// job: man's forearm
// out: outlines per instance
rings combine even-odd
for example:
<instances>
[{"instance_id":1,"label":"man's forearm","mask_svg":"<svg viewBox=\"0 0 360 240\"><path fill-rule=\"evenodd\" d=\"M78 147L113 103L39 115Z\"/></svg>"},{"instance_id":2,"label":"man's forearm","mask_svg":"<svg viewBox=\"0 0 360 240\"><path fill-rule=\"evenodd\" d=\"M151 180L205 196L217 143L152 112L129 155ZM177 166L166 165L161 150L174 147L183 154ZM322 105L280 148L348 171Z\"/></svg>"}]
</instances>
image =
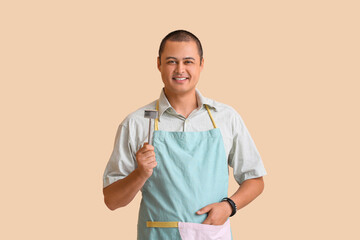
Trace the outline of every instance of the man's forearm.
<instances>
[{"instance_id":1,"label":"man's forearm","mask_svg":"<svg viewBox=\"0 0 360 240\"><path fill-rule=\"evenodd\" d=\"M121 207L125 206L131 202L147 180L146 178L141 177L136 168L135 170L126 177L115 182L108 186L103 189L104 199L106 205L110 210L114 210Z\"/></svg>"},{"instance_id":2,"label":"man's forearm","mask_svg":"<svg viewBox=\"0 0 360 240\"><path fill-rule=\"evenodd\" d=\"M230 198L234 201L236 205L238 210L244 207L252 201L258 196L261 194L264 188L264 184L263 177L258 178L250 179L249 179L243 182L238 189Z\"/></svg>"}]
</instances>

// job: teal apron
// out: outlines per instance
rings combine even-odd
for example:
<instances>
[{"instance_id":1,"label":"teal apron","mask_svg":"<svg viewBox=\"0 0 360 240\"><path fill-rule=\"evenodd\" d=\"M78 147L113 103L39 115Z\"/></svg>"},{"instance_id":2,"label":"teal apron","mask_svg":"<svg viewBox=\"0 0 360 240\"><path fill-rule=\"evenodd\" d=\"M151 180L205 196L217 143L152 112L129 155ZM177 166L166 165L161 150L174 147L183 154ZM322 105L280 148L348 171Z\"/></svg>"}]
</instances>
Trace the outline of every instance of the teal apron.
<instances>
[{"instance_id":1,"label":"teal apron","mask_svg":"<svg viewBox=\"0 0 360 240\"><path fill-rule=\"evenodd\" d=\"M229 219L226 223L226 228L212 225L201 224L206 218L208 214L198 215L195 213L202 208L210 204L219 202L225 197L227 197L228 187L228 169L227 158L220 129L217 128L207 105L205 105L214 128L208 131L194 132L170 132L158 130L158 119L155 120L155 130L153 136L153 144L155 151L157 166L154 168L152 176L147 180L142 189L142 199L140 207L138 223L138 240L198 239L231 239L231 234ZM209 238L202 234L209 234L210 231L212 236L220 235L225 236L223 233L230 237L225 237ZM195 237L193 238L185 238L186 232ZM195 225L194 229L187 229L187 225ZM158 110L159 102L157 101L156 109Z\"/></svg>"}]
</instances>

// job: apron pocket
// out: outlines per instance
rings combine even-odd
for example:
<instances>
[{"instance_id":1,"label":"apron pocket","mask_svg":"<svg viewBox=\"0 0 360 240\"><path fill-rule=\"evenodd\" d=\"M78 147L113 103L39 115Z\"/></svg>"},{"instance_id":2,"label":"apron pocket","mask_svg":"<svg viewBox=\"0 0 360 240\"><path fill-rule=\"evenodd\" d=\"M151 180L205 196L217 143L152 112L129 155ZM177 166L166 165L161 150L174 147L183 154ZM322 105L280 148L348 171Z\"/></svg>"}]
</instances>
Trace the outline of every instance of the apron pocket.
<instances>
[{"instance_id":1,"label":"apron pocket","mask_svg":"<svg viewBox=\"0 0 360 240\"><path fill-rule=\"evenodd\" d=\"M182 240L231 240L230 220L229 219L222 225L213 225L194 223L184 222L180 222L178 223L178 227L180 234Z\"/></svg>"}]
</instances>

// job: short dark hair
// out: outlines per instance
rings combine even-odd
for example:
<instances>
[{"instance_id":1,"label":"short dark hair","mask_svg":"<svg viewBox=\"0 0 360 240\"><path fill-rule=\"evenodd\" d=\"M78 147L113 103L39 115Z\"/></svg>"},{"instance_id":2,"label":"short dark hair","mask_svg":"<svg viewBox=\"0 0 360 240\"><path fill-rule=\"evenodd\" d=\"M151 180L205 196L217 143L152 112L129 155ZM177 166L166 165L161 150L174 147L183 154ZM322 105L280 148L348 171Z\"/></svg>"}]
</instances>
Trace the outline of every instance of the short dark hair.
<instances>
[{"instance_id":1,"label":"short dark hair","mask_svg":"<svg viewBox=\"0 0 360 240\"><path fill-rule=\"evenodd\" d=\"M184 30L178 30L171 32L164 37L161 42L159 49L159 58L161 62L161 55L164 49L166 41L174 41L178 42L189 41L195 41L196 45L197 44L199 56L200 56L200 65L203 58L203 51L202 46L200 41L195 35L188 31Z\"/></svg>"}]
</instances>

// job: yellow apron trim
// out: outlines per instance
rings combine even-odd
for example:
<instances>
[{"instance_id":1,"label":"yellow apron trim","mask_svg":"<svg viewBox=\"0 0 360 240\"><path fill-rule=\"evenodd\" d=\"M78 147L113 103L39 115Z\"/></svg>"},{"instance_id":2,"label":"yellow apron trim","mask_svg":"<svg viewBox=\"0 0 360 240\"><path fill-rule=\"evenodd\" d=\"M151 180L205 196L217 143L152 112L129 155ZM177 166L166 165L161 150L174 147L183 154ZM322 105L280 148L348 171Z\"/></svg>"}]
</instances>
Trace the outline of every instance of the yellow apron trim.
<instances>
[{"instance_id":1,"label":"yellow apron trim","mask_svg":"<svg viewBox=\"0 0 360 240\"><path fill-rule=\"evenodd\" d=\"M217 128L212 116L210 111L207 105L205 103L205 108L206 108L208 112L214 127L215 128Z\"/></svg>"},{"instance_id":2,"label":"yellow apron trim","mask_svg":"<svg viewBox=\"0 0 360 240\"><path fill-rule=\"evenodd\" d=\"M217 127L215 123L211 113L207 105L205 103L205 107L207 110L213 124L214 128L218 128ZM158 131L158 120L159 114L158 112L158 116L155 120L155 129L153 130ZM159 100L158 99L156 105L156 109L159 113Z\"/></svg>"},{"instance_id":3,"label":"yellow apron trim","mask_svg":"<svg viewBox=\"0 0 360 240\"><path fill-rule=\"evenodd\" d=\"M159 222L147 221L146 223L147 227L162 228L178 228L178 222Z\"/></svg>"},{"instance_id":4,"label":"yellow apron trim","mask_svg":"<svg viewBox=\"0 0 360 240\"><path fill-rule=\"evenodd\" d=\"M158 112L157 118L155 120L155 129L153 130L158 131L158 124L159 110L159 100L157 100L156 107L156 109Z\"/></svg>"}]
</instances>

